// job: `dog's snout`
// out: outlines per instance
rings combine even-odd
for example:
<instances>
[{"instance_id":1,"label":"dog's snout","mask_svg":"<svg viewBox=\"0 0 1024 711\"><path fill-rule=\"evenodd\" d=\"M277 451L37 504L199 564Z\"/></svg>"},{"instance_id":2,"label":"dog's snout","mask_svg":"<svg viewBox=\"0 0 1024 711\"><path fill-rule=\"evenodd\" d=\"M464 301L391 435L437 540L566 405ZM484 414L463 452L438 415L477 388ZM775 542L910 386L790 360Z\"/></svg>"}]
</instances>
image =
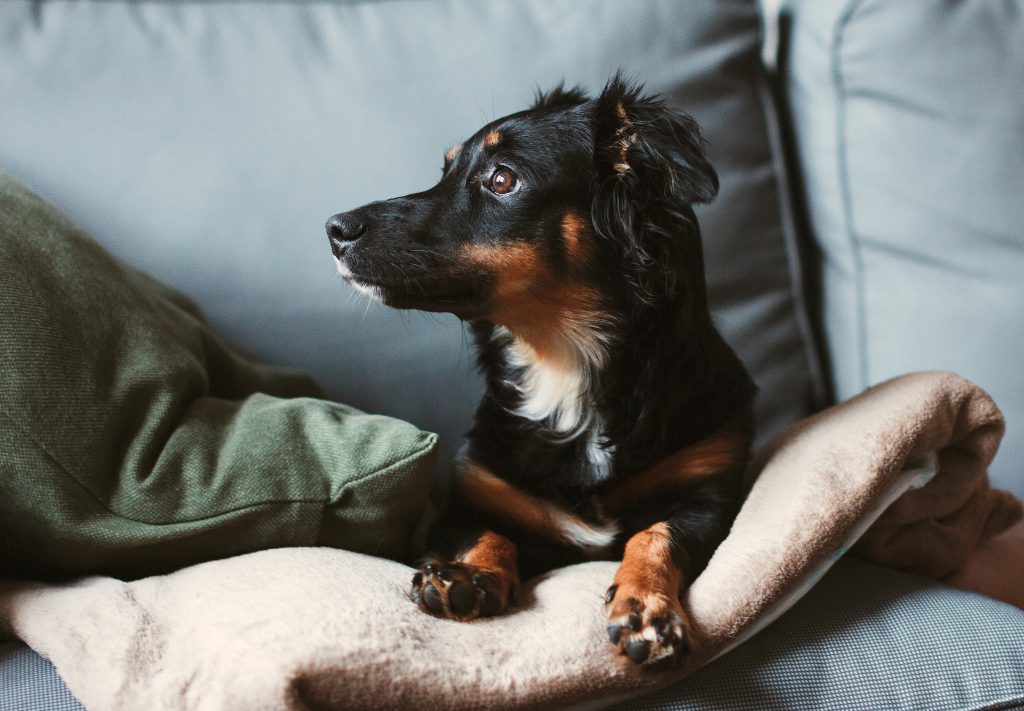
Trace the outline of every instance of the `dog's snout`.
<instances>
[{"instance_id":1,"label":"dog's snout","mask_svg":"<svg viewBox=\"0 0 1024 711\"><path fill-rule=\"evenodd\" d=\"M350 213L340 213L331 217L326 224L326 229L333 252L337 257L348 244L357 240L368 230L366 221Z\"/></svg>"}]
</instances>

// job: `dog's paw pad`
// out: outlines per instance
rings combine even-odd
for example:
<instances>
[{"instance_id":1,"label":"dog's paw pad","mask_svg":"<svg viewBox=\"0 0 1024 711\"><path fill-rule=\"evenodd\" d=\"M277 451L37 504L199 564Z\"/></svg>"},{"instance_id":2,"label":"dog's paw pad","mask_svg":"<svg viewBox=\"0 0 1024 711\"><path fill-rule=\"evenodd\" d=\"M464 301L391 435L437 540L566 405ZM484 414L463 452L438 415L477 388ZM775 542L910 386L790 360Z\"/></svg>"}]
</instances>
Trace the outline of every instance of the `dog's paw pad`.
<instances>
[{"instance_id":1,"label":"dog's paw pad","mask_svg":"<svg viewBox=\"0 0 1024 711\"><path fill-rule=\"evenodd\" d=\"M423 611L441 617L466 621L496 615L511 604L514 594L514 583L509 580L510 576L499 573L479 570L467 564L452 562L447 564L427 563L413 575L410 597Z\"/></svg>"},{"instance_id":2,"label":"dog's paw pad","mask_svg":"<svg viewBox=\"0 0 1024 711\"><path fill-rule=\"evenodd\" d=\"M674 667L690 653L689 639L690 635L687 619L678 600L666 594L617 589L613 586L606 596L608 620L607 632L610 642L621 656L633 663L654 670L665 670Z\"/></svg>"}]
</instances>

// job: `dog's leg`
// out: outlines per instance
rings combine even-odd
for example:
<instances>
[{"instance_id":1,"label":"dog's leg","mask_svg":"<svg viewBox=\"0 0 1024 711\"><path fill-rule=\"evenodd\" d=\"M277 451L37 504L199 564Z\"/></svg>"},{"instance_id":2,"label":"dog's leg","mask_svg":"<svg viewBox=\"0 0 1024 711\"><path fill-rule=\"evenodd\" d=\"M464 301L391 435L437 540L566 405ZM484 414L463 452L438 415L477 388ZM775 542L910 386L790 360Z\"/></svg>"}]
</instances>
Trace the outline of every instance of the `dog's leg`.
<instances>
[{"instance_id":1,"label":"dog's leg","mask_svg":"<svg viewBox=\"0 0 1024 711\"><path fill-rule=\"evenodd\" d=\"M689 653L689 624L680 600L688 582L685 577L685 552L674 539L674 533L668 522L655 524L631 537L625 547L624 556L613 583L605 595L609 639L621 653L637 664L647 664L654 668L669 668Z\"/></svg>"},{"instance_id":2,"label":"dog's leg","mask_svg":"<svg viewBox=\"0 0 1024 711\"><path fill-rule=\"evenodd\" d=\"M449 562L434 560L426 562L413 577L411 598L424 611L437 616L465 621L497 614L513 603L519 581L517 569L517 553L515 545L506 538L491 531L486 531L470 537L469 543Z\"/></svg>"},{"instance_id":3,"label":"dog's leg","mask_svg":"<svg viewBox=\"0 0 1024 711\"><path fill-rule=\"evenodd\" d=\"M690 652L690 628L681 600L686 589L705 567L717 547L726 536L739 506L742 471L749 455L749 429L732 427L675 453L640 476L629 477L605 497L606 510L619 517L624 531L639 531L627 541L619 570L606 596L609 637L620 653L637 664L669 668Z\"/></svg>"}]
</instances>

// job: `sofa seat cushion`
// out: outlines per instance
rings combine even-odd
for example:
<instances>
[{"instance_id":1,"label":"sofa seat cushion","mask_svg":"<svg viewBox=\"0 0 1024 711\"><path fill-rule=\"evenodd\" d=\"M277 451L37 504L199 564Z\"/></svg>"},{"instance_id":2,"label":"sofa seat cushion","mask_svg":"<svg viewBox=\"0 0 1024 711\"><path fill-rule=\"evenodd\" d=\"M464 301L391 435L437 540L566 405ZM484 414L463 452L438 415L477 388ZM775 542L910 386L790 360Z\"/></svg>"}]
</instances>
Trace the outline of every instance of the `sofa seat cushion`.
<instances>
[{"instance_id":1,"label":"sofa seat cushion","mask_svg":"<svg viewBox=\"0 0 1024 711\"><path fill-rule=\"evenodd\" d=\"M1024 707L1024 611L974 594L948 588L934 582L848 558L837 564L819 584L773 625L733 651L702 668L675 686L618 705L622 711L668 711L672 709L758 709L762 711L783 711L792 709L897 710L937 709L969 711L984 708L1015 709Z\"/></svg>"},{"instance_id":2,"label":"sofa seat cushion","mask_svg":"<svg viewBox=\"0 0 1024 711\"><path fill-rule=\"evenodd\" d=\"M254 364L216 339L186 297L117 261L51 207L12 180L0 175L0 442L0 575L56 577L102 573L126 578L165 572L189 564L275 546L324 544L388 556L407 555L433 479L435 436L399 421L311 397L317 390L308 378Z\"/></svg>"},{"instance_id":3,"label":"sofa seat cushion","mask_svg":"<svg viewBox=\"0 0 1024 711\"><path fill-rule=\"evenodd\" d=\"M18 642L0 643L0 711L85 711L84 707L69 691L51 664L27 647Z\"/></svg>"}]
</instances>

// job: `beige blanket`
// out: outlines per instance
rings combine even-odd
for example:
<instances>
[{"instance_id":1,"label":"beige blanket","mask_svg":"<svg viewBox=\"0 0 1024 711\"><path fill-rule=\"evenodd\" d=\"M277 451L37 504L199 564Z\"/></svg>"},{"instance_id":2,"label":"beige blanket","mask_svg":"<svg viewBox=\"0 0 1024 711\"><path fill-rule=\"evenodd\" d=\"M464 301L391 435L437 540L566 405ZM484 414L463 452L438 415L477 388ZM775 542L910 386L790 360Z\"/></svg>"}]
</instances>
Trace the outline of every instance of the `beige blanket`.
<instances>
[{"instance_id":1,"label":"beige blanket","mask_svg":"<svg viewBox=\"0 0 1024 711\"><path fill-rule=\"evenodd\" d=\"M97 577L62 586L9 583L0 588L0 625L52 660L74 694L91 710L207 709L214 711L274 709L548 707L618 694L674 679L738 642L790 605L888 504L905 489L928 481L927 462L937 462L939 473L923 487L905 495L859 543L861 555L936 575L958 568L973 547L1021 516L1020 501L989 488L985 472L1003 434L1002 416L985 392L950 373L922 373L895 379L789 429L759 454L755 467L760 473L730 534L691 589L688 600L700 643L686 670L668 677L621 667L607 648L602 596L616 568L613 563L591 563L559 570L527 585L520 607L498 618L463 624L422 615L406 597L412 570L397 563L330 549L280 549L199 565L170 575L128 583Z\"/></svg>"}]
</instances>

